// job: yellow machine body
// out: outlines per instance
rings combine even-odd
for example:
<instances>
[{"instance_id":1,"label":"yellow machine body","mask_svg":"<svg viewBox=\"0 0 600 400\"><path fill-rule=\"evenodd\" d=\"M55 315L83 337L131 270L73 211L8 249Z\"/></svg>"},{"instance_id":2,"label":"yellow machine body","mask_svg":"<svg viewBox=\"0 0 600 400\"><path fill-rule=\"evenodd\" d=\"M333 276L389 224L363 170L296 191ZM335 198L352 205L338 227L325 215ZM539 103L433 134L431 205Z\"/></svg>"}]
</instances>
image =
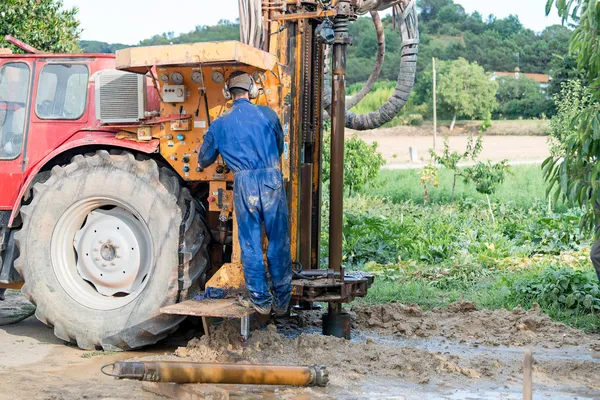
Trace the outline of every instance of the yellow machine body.
<instances>
[{"instance_id":1,"label":"yellow machine body","mask_svg":"<svg viewBox=\"0 0 600 400\"><path fill-rule=\"evenodd\" d=\"M251 75L259 89L259 95L251 103L270 107L279 115L284 131L284 150L281 162L284 179L288 183L293 181L290 149L293 145L290 134L291 98L292 84L290 75L273 54L246 45L239 42L228 41L190 44L131 48L118 51L116 55L117 69L125 71L150 75L155 90L160 94L160 117L147 120L147 125L137 127L136 140L160 139L159 151L161 155L183 179L193 184L197 182L208 184L208 212L214 216L207 219L214 221L225 218L231 222L232 232L230 258L220 265L213 266L213 275L208 285L234 290L243 288L244 284L233 204L233 175L220 156L216 163L204 169L198 166L198 152L211 123L228 111L233 104L223 96L223 89L230 74L236 71L244 71ZM131 138L124 134L123 139Z\"/></svg>"},{"instance_id":2,"label":"yellow machine body","mask_svg":"<svg viewBox=\"0 0 600 400\"><path fill-rule=\"evenodd\" d=\"M259 96L252 103L271 107L282 119L284 111L280 100L289 94L291 88L290 78L279 65L273 55L238 42L211 42L192 44L144 47L125 49L117 52L117 68L126 71L152 74L155 87L161 95L160 123L151 127L151 137L160 139L160 153L178 173L187 181L233 181L233 175L220 158L214 165L202 170L197 165L197 152L212 121L218 118L230 108L232 102L225 99L222 93L227 77L235 71L243 71L251 74L260 90ZM282 162L285 178L289 180L289 151L282 156ZM286 135L286 148L289 149L289 135ZM174 97L174 101L168 101Z\"/></svg>"}]
</instances>

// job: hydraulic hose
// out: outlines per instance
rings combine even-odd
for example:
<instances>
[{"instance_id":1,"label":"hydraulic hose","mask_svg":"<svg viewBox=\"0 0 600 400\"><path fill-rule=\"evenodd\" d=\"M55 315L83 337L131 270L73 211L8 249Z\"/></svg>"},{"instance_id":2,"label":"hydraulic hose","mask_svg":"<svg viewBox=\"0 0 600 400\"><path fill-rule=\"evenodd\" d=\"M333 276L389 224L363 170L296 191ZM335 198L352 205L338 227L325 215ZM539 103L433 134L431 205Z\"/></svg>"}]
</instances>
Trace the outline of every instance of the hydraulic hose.
<instances>
[{"instance_id":1,"label":"hydraulic hose","mask_svg":"<svg viewBox=\"0 0 600 400\"><path fill-rule=\"evenodd\" d=\"M346 103L345 110L350 110L355 106L370 92L380 75L385 58L385 34L383 25L380 17L378 11L372 11L370 12L376 31L378 44L377 57L373 67L373 70L365 84L359 92L349 100ZM330 115L326 114L324 118L328 119Z\"/></svg>"},{"instance_id":2,"label":"hydraulic hose","mask_svg":"<svg viewBox=\"0 0 600 400\"><path fill-rule=\"evenodd\" d=\"M390 99L377 110L368 114L356 114L350 111L346 111L346 127L355 130L367 130L377 128L392 120L401 110L407 102L415 80L419 40L417 10L415 0L409 0L394 6L394 15L397 26L399 26L402 39L402 44L399 74L396 87ZM329 84L329 79L325 79L326 84L323 104L326 111L330 112L331 102L331 88Z\"/></svg>"},{"instance_id":3,"label":"hydraulic hose","mask_svg":"<svg viewBox=\"0 0 600 400\"><path fill-rule=\"evenodd\" d=\"M346 110L350 110L355 106L370 92L380 75L385 58L385 37L384 28L378 12L376 11L372 11L370 12L376 31L378 44L377 53L377 57L373 67L373 70L366 83L360 91L346 103Z\"/></svg>"}]
</instances>

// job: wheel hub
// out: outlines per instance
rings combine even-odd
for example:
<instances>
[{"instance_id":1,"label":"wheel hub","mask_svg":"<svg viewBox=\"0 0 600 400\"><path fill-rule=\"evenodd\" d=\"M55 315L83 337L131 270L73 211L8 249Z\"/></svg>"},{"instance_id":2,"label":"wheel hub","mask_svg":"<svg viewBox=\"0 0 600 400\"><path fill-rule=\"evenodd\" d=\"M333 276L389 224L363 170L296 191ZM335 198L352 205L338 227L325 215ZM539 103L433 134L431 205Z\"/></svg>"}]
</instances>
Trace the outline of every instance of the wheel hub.
<instances>
[{"instance_id":1,"label":"wheel hub","mask_svg":"<svg viewBox=\"0 0 600 400\"><path fill-rule=\"evenodd\" d=\"M140 222L130 212L118 207L109 210L97 209L90 212L83 226L75 235L73 242L77 257L77 271L81 277L92 284L99 293L105 296L113 296L118 293L128 294L136 290L142 283L148 272L148 256L149 244Z\"/></svg>"},{"instance_id":2,"label":"wheel hub","mask_svg":"<svg viewBox=\"0 0 600 400\"><path fill-rule=\"evenodd\" d=\"M102 258L106 261L112 261L117 257L116 248L109 242L103 244L100 253Z\"/></svg>"}]
</instances>

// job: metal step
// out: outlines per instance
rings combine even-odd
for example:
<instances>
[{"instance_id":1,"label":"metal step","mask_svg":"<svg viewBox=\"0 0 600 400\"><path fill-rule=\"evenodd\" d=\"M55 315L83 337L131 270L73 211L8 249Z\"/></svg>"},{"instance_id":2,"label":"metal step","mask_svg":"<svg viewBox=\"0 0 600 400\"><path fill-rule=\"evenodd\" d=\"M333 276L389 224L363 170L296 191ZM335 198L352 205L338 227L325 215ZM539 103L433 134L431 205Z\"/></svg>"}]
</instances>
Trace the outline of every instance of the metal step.
<instances>
[{"instance_id":1,"label":"metal step","mask_svg":"<svg viewBox=\"0 0 600 400\"><path fill-rule=\"evenodd\" d=\"M165 314L186 315L190 316L207 317L232 318L240 318L254 314L256 311L252 308L244 307L239 304L235 298L226 298L224 299L187 300L183 302L160 308L160 312Z\"/></svg>"},{"instance_id":2,"label":"metal step","mask_svg":"<svg viewBox=\"0 0 600 400\"><path fill-rule=\"evenodd\" d=\"M235 298L228 298L224 299L189 300L172 305L160 308L160 312L166 314L180 315L201 317L205 333L208 334L210 330L210 326L207 318L233 318L241 320L240 334L243 341L247 341L249 336L250 326L250 316L256 313L254 308L241 306Z\"/></svg>"}]
</instances>

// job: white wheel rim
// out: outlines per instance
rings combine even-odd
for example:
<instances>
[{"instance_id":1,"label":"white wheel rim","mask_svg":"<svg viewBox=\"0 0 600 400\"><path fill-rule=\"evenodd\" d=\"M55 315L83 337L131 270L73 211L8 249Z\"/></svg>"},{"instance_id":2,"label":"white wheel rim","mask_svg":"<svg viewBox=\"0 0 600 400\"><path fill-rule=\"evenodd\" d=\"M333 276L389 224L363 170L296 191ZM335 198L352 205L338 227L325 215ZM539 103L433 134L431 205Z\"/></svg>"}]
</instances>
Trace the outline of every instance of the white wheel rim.
<instances>
[{"instance_id":1,"label":"white wheel rim","mask_svg":"<svg viewBox=\"0 0 600 400\"><path fill-rule=\"evenodd\" d=\"M152 242L150 232L146 224L129 205L121 201L105 197L96 197L78 201L68 208L58 220L51 239L51 257L53 270L61 286L75 301L87 307L98 310L108 310L122 307L134 300L144 289L152 263Z\"/></svg>"}]
</instances>

